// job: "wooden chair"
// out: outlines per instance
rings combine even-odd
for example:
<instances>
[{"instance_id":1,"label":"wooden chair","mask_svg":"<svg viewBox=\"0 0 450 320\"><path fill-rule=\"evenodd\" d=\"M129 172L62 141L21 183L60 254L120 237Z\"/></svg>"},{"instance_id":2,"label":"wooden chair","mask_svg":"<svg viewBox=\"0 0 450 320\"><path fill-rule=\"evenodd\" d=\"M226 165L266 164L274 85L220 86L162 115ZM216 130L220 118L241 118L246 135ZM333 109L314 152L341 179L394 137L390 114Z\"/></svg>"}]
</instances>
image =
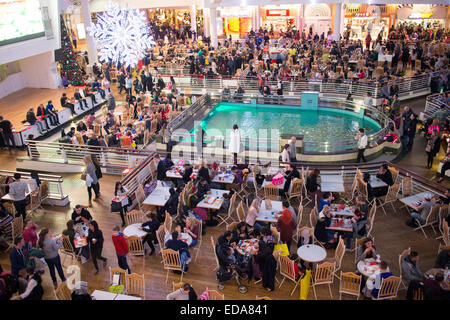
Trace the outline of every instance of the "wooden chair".
<instances>
[{"instance_id":1,"label":"wooden chair","mask_svg":"<svg viewBox=\"0 0 450 320\"><path fill-rule=\"evenodd\" d=\"M194 261L196 261L198 257L198 253L199 254L202 242L202 229L203 225L201 220L195 218L191 218L192 223L196 224L198 229L198 234L197 243L194 248L192 249L197 250Z\"/></svg>"},{"instance_id":2,"label":"wooden chair","mask_svg":"<svg viewBox=\"0 0 450 320\"><path fill-rule=\"evenodd\" d=\"M164 227L167 233L171 233L172 231L172 224L173 220L171 216L171 215L166 212L165 217L164 223Z\"/></svg>"},{"instance_id":3,"label":"wooden chair","mask_svg":"<svg viewBox=\"0 0 450 320\"><path fill-rule=\"evenodd\" d=\"M124 135L120 137L121 147L122 148L132 148L132 146L131 137L129 136Z\"/></svg>"},{"instance_id":4,"label":"wooden chair","mask_svg":"<svg viewBox=\"0 0 450 320\"><path fill-rule=\"evenodd\" d=\"M368 221L366 224L367 236L370 236L372 232L374 224L374 221L376 214L377 207L376 202L374 202L371 209L370 209L368 217Z\"/></svg>"},{"instance_id":5,"label":"wooden chair","mask_svg":"<svg viewBox=\"0 0 450 320\"><path fill-rule=\"evenodd\" d=\"M180 256L178 251L175 251L171 249L166 249L162 251L164 267L167 271L166 280L166 284L168 280L168 275L170 270L179 271L181 272L181 276L180 281L181 283L184 274L184 270L182 265L181 264Z\"/></svg>"},{"instance_id":6,"label":"wooden chair","mask_svg":"<svg viewBox=\"0 0 450 320\"><path fill-rule=\"evenodd\" d=\"M334 276L336 276L339 280L339 276L337 274L337 273L341 268L342 264L342 260L345 253L345 246L344 241L340 235L338 242L338 244L335 251L335 256L332 258L327 259L324 261L329 262L334 262L335 264Z\"/></svg>"},{"instance_id":7,"label":"wooden chair","mask_svg":"<svg viewBox=\"0 0 450 320\"><path fill-rule=\"evenodd\" d=\"M330 296L332 298L331 284L333 284L334 279L334 275L333 277L335 267L335 263L325 262L317 266L314 275L311 279L312 279L312 286L315 298L317 301L317 297L315 288L317 285L321 285L328 284Z\"/></svg>"},{"instance_id":8,"label":"wooden chair","mask_svg":"<svg viewBox=\"0 0 450 320\"><path fill-rule=\"evenodd\" d=\"M357 179L358 183L357 182L358 188L358 193L366 197L367 200L368 198L367 184L362 180L363 179L358 177Z\"/></svg>"},{"instance_id":9,"label":"wooden chair","mask_svg":"<svg viewBox=\"0 0 450 320\"><path fill-rule=\"evenodd\" d=\"M40 208L41 208L40 192L39 188L34 190L30 193L30 203L26 208L27 212L28 210L30 218L33 214L33 212Z\"/></svg>"},{"instance_id":10,"label":"wooden chair","mask_svg":"<svg viewBox=\"0 0 450 320\"><path fill-rule=\"evenodd\" d=\"M219 226L224 223L225 223L227 229L228 224L234 222L234 219L232 215L234 211L234 205L236 197L236 195L235 193L231 196L230 201L230 202L227 214L225 217L223 217L219 214L218 213L217 217L222 220L218 225Z\"/></svg>"},{"instance_id":11,"label":"wooden chair","mask_svg":"<svg viewBox=\"0 0 450 320\"><path fill-rule=\"evenodd\" d=\"M214 255L216 265L214 267L212 271L218 271L220 267L220 266L216 250L216 246L213 238L211 235L211 242Z\"/></svg>"},{"instance_id":12,"label":"wooden chair","mask_svg":"<svg viewBox=\"0 0 450 320\"><path fill-rule=\"evenodd\" d=\"M389 167L390 172L391 171L393 181L394 185L396 183L399 172L399 171L392 167Z\"/></svg>"},{"instance_id":13,"label":"wooden chair","mask_svg":"<svg viewBox=\"0 0 450 320\"><path fill-rule=\"evenodd\" d=\"M314 229L313 227L309 227L305 226L303 227L297 228L297 245L301 240L303 231L308 231L308 232L311 238L312 236L313 242L314 244L315 240L314 233Z\"/></svg>"},{"instance_id":14,"label":"wooden chair","mask_svg":"<svg viewBox=\"0 0 450 320\"><path fill-rule=\"evenodd\" d=\"M280 238L280 234L276 227L274 226L270 226L270 229L273 236L276 244L280 244L281 242Z\"/></svg>"},{"instance_id":15,"label":"wooden chair","mask_svg":"<svg viewBox=\"0 0 450 320\"><path fill-rule=\"evenodd\" d=\"M68 288L67 283L68 282L62 282L60 283L59 283L55 291L56 296L58 300L72 300L72 293L70 289Z\"/></svg>"},{"instance_id":16,"label":"wooden chair","mask_svg":"<svg viewBox=\"0 0 450 320\"><path fill-rule=\"evenodd\" d=\"M249 174L250 173L245 173L243 177L243 181L241 185L240 184L240 189L236 190L235 194L241 198L241 200L244 200L244 196L248 195L246 190Z\"/></svg>"},{"instance_id":17,"label":"wooden chair","mask_svg":"<svg viewBox=\"0 0 450 320\"><path fill-rule=\"evenodd\" d=\"M125 221L127 226L137 223L143 223L144 219L144 217L143 213L139 210L133 210L129 212L128 212L126 216L125 217Z\"/></svg>"},{"instance_id":18,"label":"wooden chair","mask_svg":"<svg viewBox=\"0 0 450 320\"><path fill-rule=\"evenodd\" d=\"M395 184L391 186L389 186L388 193L384 196L376 199L380 200L381 205L380 206L383 210L385 214L386 216L387 214L384 208L387 204L391 205L394 212L396 211L396 210L393 204L397 199L400 187L400 184Z\"/></svg>"},{"instance_id":19,"label":"wooden chair","mask_svg":"<svg viewBox=\"0 0 450 320\"><path fill-rule=\"evenodd\" d=\"M359 299L361 283L361 275L356 275L356 274L352 272L348 272L344 273L341 270L340 283L339 293L340 295L340 300L342 300L342 293L346 294L353 295L357 296L357 300Z\"/></svg>"},{"instance_id":20,"label":"wooden chair","mask_svg":"<svg viewBox=\"0 0 450 320\"><path fill-rule=\"evenodd\" d=\"M380 289L378 293L378 297L374 298L371 299L375 300L380 300L393 299L397 297L398 290L401 282L401 277L391 276L390 277L382 279Z\"/></svg>"},{"instance_id":21,"label":"wooden chair","mask_svg":"<svg viewBox=\"0 0 450 320\"><path fill-rule=\"evenodd\" d=\"M402 188L401 187L402 193L402 197L406 197L412 195L413 195L413 185L412 178L410 177L406 177L402 180L401 184Z\"/></svg>"},{"instance_id":22,"label":"wooden chair","mask_svg":"<svg viewBox=\"0 0 450 320\"><path fill-rule=\"evenodd\" d=\"M446 221L446 217L448 216L449 205L447 204L443 204L440 206L439 215L439 231L441 232L442 236L437 237L436 239L440 239L444 237L444 222ZM447 239L448 237L448 232L447 234ZM448 228L448 225L447 226Z\"/></svg>"},{"instance_id":23,"label":"wooden chair","mask_svg":"<svg viewBox=\"0 0 450 320\"><path fill-rule=\"evenodd\" d=\"M49 182L47 181L42 181L42 182L39 189L40 190L40 194L39 196L41 205L45 199L49 198Z\"/></svg>"},{"instance_id":24,"label":"wooden chair","mask_svg":"<svg viewBox=\"0 0 450 320\"><path fill-rule=\"evenodd\" d=\"M281 286L286 278L294 282L295 286L291 293L291 297L297 287L300 283L301 277L299 277L297 281L295 275L294 261L290 259L286 256L280 256L279 259L280 269L280 273L283 277L279 287L281 287Z\"/></svg>"},{"instance_id":25,"label":"wooden chair","mask_svg":"<svg viewBox=\"0 0 450 320\"><path fill-rule=\"evenodd\" d=\"M20 217L16 217L12 222L12 237L13 243L15 239L22 236L23 228L23 219L20 215Z\"/></svg>"},{"instance_id":26,"label":"wooden chair","mask_svg":"<svg viewBox=\"0 0 450 320\"><path fill-rule=\"evenodd\" d=\"M141 275L134 273L130 274L125 274L125 279L127 291L127 295L137 296L143 298L141 299L145 300L145 281L144 274Z\"/></svg>"},{"instance_id":27,"label":"wooden chair","mask_svg":"<svg viewBox=\"0 0 450 320\"><path fill-rule=\"evenodd\" d=\"M113 268L109 267L110 279L110 285L114 284L113 283L113 279L114 275L119 275L119 284L123 285L125 291L126 293L126 275L128 274L127 270L121 269L123 268L117 267Z\"/></svg>"},{"instance_id":28,"label":"wooden chair","mask_svg":"<svg viewBox=\"0 0 450 320\"><path fill-rule=\"evenodd\" d=\"M302 197L303 183L303 179L300 179L296 178L291 182L290 189L286 194L287 200L290 205L291 205L290 200L293 199L297 198L297 199Z\"/></svg>"},{"instance_id":29,"label":"wooden chair","mask_svg":"<svg viewBox=\"0 0 450 320\"><path fill-rule=\"evenodd\" d=\"M401 282L401 286L402 284L404 288L407 289L408 287L407 283L403 280L402 273L402 261L406 256L410 254L411 250L410 246L409 248L404 250L399 256L399 270Z\"/></svg>"},{"instance_id":30,"label":"wooden chair","mask_svg":"<svg viewBox=\"0 0 450 320\"><path fill-rule=\"evenodd\" d=\"M219 293L218 291L214 290L210 290L208 289L209 296L209 300L225 300L224 297L224 295Z\"/></svg>"},{"instance_id":31,"label":"wooden chair","mask_svg":"<svg viewBox=\"0 0 450 320\"><path fill-rule=\"evenodd\" d=\"M438 220L438 215L440 208L441 204L435 204L431 209L428 215L424 224L422 225L418 219L414 219L419 227L414 228L414 231L420 229L424 235L425 239L427 239L427 236L424 230L424 227L431 226L431 227L436 235L436 231L433 225L440 222Z\"/></svg>"},{"instance_id":32,"label":"wooden chair","mask_svg":"<svg viewBox=\"0 0 450 320\"><path fill-rule=\"evenodd\" d=\"M351 187L344 184L344 193L341 194L342 197L345 201L349 202L353 200L357 191L358 187L358 178L356 173L355 175Z\"/></svg>"},{"instance_id":33,"label":"wooden chair","mask_svg":"<svg viewBox=\"0 0 450 320\"><path fill-rule=\"evenodd\" d=\"M280 201L279 190L275 185L271 184L268 184L264 186L264 188L265 198L268 199L276 201Z\"/></svg>"},{"instance_id":34,"label":"wooden chair","mask_svg":"<svg viewBox=\"0 0 450 320\"><path fill-rule=\"evenodd\" d=\"M145 193L141 185L136 189L135 194L135 195L138 205L139 209L144 213L146 213L147 210L145 210L143 202L144 202L146 198Z\"/></svg>"},{"instance_id":35,"label":"wooden chair","mask_svg":"<svg viewBox=\"0 0 450 320\"><path fill-rule=\"evenodd\" d=\"M236 227L239 223L240 222L235 222L237 221L233 222L226 227L226 231L227 230L232 232Z\"/></svg>"},{"instance_id":36,"label":"wooden chair","mask_svg":"<svg viewBox=\"0 0 450 320\"><path fill-rule=\"evenodd\" d=\"M156 235L159 246L159 252L162 256L162 251L165 247L165 240L166 230L164 226L165 225L160 225L160 226L156 232Z\"/></svg>"},{"instance_id":37,"label":"wooden chair","mask_svg":"<svg viewBox=\"0 0 450 320\"><path fill-rule=\"evenodd\" d=\"M132 256L142 256L143 260L143 268L145 268L145 253L144 246L143 242L141 238L136 236L131 236L125 238L127 242L129 250L129 255Z\"/></svg>"},{"instance_id":38,"label":"wooden chair","mask_svg":"<svg viewBox=\"0 0 450 320\"><path fill-rule=\"evenodd\" d=\"M309 219L309 221L310 227L314 227L314 229L317 223L318 217L318 216L316 208L312 208L310 212Z\"/></svg>"},{"instance_id":39,"label":"wooden chair","mask_svg":"<svg viewBox=\"0 0 450 320\"><path fill-rule=\"evenodd\" d=\"M441 237L443 240L445 246L450 246L449 228L448 224L446 220L444 220L443 223L443 236Z\"/></svg>"},{"instance_id":40,"label":"wooden chair","mask_svg":"<svg viewBox=\"0 0 450 320\"><path fill-rule=\"evenodd\" d=\"M242 201L238 204L237 209L237 213L238 221L240 222L245 221L245 214L243 206L243 201Z\"/></svg>"},{"instance_id":41,"label":"wooden chair","mask_svg":"<svg viewBox=\"0 0 450 320\"><path fill-rule=\"evenodd\" d=\"M173 287L172 292L173 292L183 287L184 283L185 282L177 282L179 283L172 282L172 289Z\"/></svg>"},{"instance_id":42,"label":"wooden chair","mask_svg":"<svg viewBox=\"0 0 450 320\"><path fill-rule=\"evenodd\" d=\"M420 287L419 287L414 290L413 291L413 300L420 300L418 301L424 300L423 291L424 290Z\"/></svg>"},{"instance_id":43,"label":"wooden chair","mask_svg":"<svg viewBox=\"0 0 450 320\"><path fill-rule=\"evenodd\" d=\"M94 122L93 126L94 128L94 134L98 136L102 135L101 134L101 127L99 123Z\"/></svg>"},{"instance_id":44,"label":"wooden chair","mask_svg":"<svg viewBox=\"0 0 450 320\"><path fill-rule=\"evenodd\" d=\"M293 236L293 240L296 242L298 242L299 232L298 234L299 227L301 224L303 213L303 207L300 200L300 203L298 209L297 216L296 227L296 231Z\"/></svg>"},{"instance_id":45,"label":"wooden chair","mask_svg":"<svg viewBox=\"0 0 450 320\"><path fill-rule=\"evenodd\" d=\"M84 145L84 143L85 145L84 140L81 134L77 132L76 134L75 132L75 136L77 140L79 145Z\"/></svg>"},{"instance_id":46,"label":"wooden chair","mask_svg":"<svg viewBox=\"0 0 450 320\"><path fill-rule=\"evenodd\" d=\"M62 265L64 265L65 258L66 258L68 254L73 260L73 258L78 259L78 255L76 253L68 236L62 235L63 242L61 247L59 251L61 252L59 253L64 253L64 258L62 262Z\"/></svg>"},{"instance_id":47,"label":"wooden chair","mask_svg":"<svg viewBox=\"0 0 450 320\"><path fill-rule=\"evenodd\" d=\"M253 176L253 184L255 191L255 196L261 200L263 199L263 196L260 196L259 194L263 189L263 187L258 187L256 180L256 176L254 172L252 172Z\"/></svg>"},{"instance_id":48,"label":"wooden chair","mask_svg":"<svg viewBox=\"0 0 450 320\"><path fill-rule=\"evenodd\" d=\"M363 244L365 240L370 238L371 239L373 244L375 243L375 239L376 238L367 236L359 239L355 239L355 246L354 250L355 254L355 263L359 262L358 261L358 253L359 249Z\"/></svg>"}]
</instances>

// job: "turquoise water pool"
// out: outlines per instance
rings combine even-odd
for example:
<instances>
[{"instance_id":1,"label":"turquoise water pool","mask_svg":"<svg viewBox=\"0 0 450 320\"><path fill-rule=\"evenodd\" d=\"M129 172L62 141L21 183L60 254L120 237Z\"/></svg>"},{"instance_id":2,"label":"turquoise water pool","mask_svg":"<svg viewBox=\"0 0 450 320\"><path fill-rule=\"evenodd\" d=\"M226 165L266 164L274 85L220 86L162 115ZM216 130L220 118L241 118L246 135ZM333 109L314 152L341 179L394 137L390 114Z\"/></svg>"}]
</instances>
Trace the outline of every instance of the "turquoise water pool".
<instances>
[{"instance_id":1,"label":"turquoise water pool","mask_svg":"<svg viewBox=\"0 0 450 320\"><path fill-rule=\"evenodd\" d=\"M267 134L270 139L270 129L278 129L281 134L304 134L304 141L325 142L332 142L352 139L357 133L359 128L364 128L367 136L381 130L380 124L368 117L360 118L359 114L346 111L327 108L320 108L316 111L308 110L302 110L299 106L255 105L222 102L215 106L207 116L202 119L202 126L208 135L217 136L217 135L228 136L233 124L237 124L241 130L244 137L257 137L260 129L267 129Z\"/></svg>"}]
</instances>

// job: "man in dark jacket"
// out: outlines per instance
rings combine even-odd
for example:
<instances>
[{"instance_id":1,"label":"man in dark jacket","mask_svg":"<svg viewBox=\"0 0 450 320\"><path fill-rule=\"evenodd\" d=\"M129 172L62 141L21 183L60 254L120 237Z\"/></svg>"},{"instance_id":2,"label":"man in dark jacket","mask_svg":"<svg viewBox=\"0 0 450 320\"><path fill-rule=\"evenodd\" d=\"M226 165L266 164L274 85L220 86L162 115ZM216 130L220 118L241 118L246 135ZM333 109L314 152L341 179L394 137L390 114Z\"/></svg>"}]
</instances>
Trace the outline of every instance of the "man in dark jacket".
<instances>
[{"instance_id":1,"label":"man in dark jacket","mask_svg":"<svg viewBox=\"0 0 450 320\"><path fill-rule=\"evenodd\" d=\"M187 265L190 261L190 254L189 252L187 243L179 239L179 235L177 231L172 232L172 239L167 241L166 244L166 248L174 250L179 252L180 260L181 264L185 273L186 271L187 273L188 269Z\"/></svg>"},{"instance_id":2,"label":"man in dark jacket","mask_svg":"<svg viewBox=\"0 0 450 320\"><path fill-rule=\"evenodd\" d=\"M151 256L154 253L155 249L153 243L157 238L156 233L160 226L160 221L155 217L157 216L153 213L148 213L147 216L147 221L143 223L142 224L139 228L139 229L144 231L148 234L143 238L143 242L148 244L151 250L149 255Z\"/></svg>"},{"instance_id":3,"label":"man in dark jacket","mask_svg":"<svg viewBox=\"0 0 450 320\"><path fill-rule=\"evenodd\" d=\"M74 94L74 99L78 101L80 106L80 109L84 111L84 109L82 105L84 104L85 108L88 109L86 98L83 98L80 93L78 88Z\"/></svg>"},{"instance_id":4,"label":"man in dark jacket","mask_svg":"<svg viewBox=\"0 0 450 320\"><path fill-rule=\"evenodd\" d=\"M29 247L28 243L25 243L24 239L21 237L19 237L14 240L14 246L11 251L10 253L11 269L11 274L17 278L20 270L25 268L26 266L26 259L28 252Z\"/></svg>"},{"instance_id":5,"label":"man in dark jacket","mask_svg":"<svg viewBox=\"0 0 450 320\"><path fill-rule=\"evenodd\" d=\"M160 160L159 157L155 157L155 159L159 160L157 166L157 180L161 180L162 181L166 179L166 173L167 169L165 164L164 161Z\"/></svg>"},{"instance_id":6,"label":"man in dark jacket","mask_svg":"<svg viewBox=\"0 0 450 320\"><path fill-rule=\"evenodd\" d=\"M37 124L36 125L40 134L44 131L44 129L41 122L37 120L37 119L33 110L33 108L30 108L26 116L26 121L31 125ZM48 127L45 129L48 130Z\"/></svg>"},{"instance_id":7,"label":"man in dark jacket","mask_svg":"<svg viewBox=\"0 0 450 320\"><path fill-rule=\"evenodd\" d=\"M62 107L69 108L71 109L71 113L74 114L75 114L74 106L73 104L68 102L68 98L66 94L67 93L63 93L60 99L60 103Z\"/></svg>"},{"instance_id":8,"label":"man in dark jacket","mask_svg":"<svg viewBox=\"0 0 450 320\"><path fill-rule=\"evenodd\" d=\"M434 268L440 269L444 269L450 267L450 249L446 249L448 250L441 250L438 255L435 262Z\"/></svg>"},{"instance_id":9,"label":"man in dark jacket","mask_svg":"<svg viewBox=\"0 0 450 320\"><path fill-rule=\"evenodd\" d=\"M411 152L414 141L416 133L417 126L418 122L417 117L418 116L413 113L410 116L410 122L408 132L408 142L407 146L409 152L410 150Z\"/></svg>"},{"instance_id":10,"label":"man in dark jacket","mask_svg":"<svg viewBox=\"0 0 450 320\"><path fill-rule=\"evenodd\" d=\"M85 208L84 208L80 205L76 205L73 211L71 218L74 222L75 224L82 223L90 223L88 222L92 220L92 217L89 211Z\"/></svg>"}]
</instances>

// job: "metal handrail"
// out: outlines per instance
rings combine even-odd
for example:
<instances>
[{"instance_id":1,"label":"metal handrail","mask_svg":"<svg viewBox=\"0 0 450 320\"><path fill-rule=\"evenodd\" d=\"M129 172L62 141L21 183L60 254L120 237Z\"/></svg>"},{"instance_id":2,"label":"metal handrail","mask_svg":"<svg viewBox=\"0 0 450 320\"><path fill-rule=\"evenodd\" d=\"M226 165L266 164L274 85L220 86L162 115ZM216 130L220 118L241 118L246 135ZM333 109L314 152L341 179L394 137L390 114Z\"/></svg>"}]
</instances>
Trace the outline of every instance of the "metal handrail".
<instances>
[{"instance_id":1,"label":"metal handrail","mask_svg":"<svg viewBox=\"0 0 450 320\"><path fill-rule=\"evenodd\" d=\"M435 112L442 109L442 105L447 110L445 111L450 111L450 105L446 103L440 101L439 102L437 98L443 94L441 93L437 93L432 95L431 95L426 98L426 103L424 111L425 118L429 118L432 117ZM445 93L450 94L450 90Z\"/></svg>"}]
</instances>

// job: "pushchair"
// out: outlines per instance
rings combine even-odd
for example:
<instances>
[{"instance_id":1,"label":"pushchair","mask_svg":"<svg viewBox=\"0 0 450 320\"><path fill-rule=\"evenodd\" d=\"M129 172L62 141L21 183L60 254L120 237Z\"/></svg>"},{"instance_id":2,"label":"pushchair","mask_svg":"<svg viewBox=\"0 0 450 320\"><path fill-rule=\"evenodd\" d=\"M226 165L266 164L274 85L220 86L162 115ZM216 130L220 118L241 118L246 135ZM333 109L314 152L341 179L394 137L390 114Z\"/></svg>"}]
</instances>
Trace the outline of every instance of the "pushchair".
<instances>
[{"instance_id":1,"label":"pushchair","mask_svg":"<svg viewBox=\"0 0 450 320\"><path fill-rule=\"evenodd\" d=\"M247 285L242 284L242 280L249 280L249 273L250 257L246 255L241 260L234 263L227 263L225 258L224 260L219 253L218 255L220 264L219 269L217 273L218 285L219 290L224 290L224 283L234 278L238 286L238 291L242 294L247 293L248 289Z\"/></svg>"}]
</instances>

